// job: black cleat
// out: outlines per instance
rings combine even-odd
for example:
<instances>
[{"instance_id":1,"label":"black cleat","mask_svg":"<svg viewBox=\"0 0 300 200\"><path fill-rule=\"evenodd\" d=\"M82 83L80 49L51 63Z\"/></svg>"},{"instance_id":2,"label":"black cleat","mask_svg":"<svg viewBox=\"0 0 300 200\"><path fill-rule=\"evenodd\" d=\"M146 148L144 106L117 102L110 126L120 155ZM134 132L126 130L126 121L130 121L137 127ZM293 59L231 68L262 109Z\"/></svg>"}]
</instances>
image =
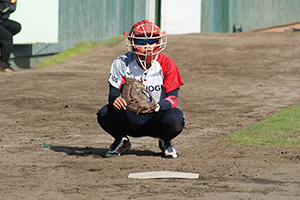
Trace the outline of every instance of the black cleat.
<instances>
[{"instance_id":1,"label":"black cleat","mask_svg":"<svg viewBox=\"0 0 300 200\"><path fill-rule=\"evenodd\" d=\"M115 156L120 156L131 147L131 144L128 138L126 137L124 137L120 140L115 140L110 146L108 151L105 155L106 158L117 157Z\"/></svg>"}]
</instances>

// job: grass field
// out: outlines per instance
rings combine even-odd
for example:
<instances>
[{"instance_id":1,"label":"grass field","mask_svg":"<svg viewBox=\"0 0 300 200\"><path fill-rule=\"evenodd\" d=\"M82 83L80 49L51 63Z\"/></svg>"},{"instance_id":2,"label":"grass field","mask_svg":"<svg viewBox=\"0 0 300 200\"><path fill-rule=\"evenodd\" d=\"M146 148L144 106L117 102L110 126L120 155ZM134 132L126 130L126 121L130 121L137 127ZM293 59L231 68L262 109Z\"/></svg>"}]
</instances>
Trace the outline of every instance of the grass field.
<instances>
[{"instance_id":1,"label":"grass field","mask_svg":"<svg viewBox=\"0 0 300 200\"><path fill-rule=\"evenodd\" d=\"M237 145L252 146L277 147L300 147L300 104L294 106L286 108L275 114L271 115L267 118L252 126L247 127L239 131L234 132L226 137L221 139L221 141L223 144L235 146Z\"/></svg>"},{"instance_id":2,"label":"grass field","mask_svg":"<svg viewBox=\"0 0 300 200\"><path fill-rule=\"evenodd\" d=\"M70 58L71 58L81 53L89 52L90 51L94 48L102 46L107 46L109 47L113 46L118 43L125 38L123 37L125 36L119 36L104 41L99 43L81 42L72 47L65 50L55 55L53 59L49 59L43 60L40 64L35 67L35 69L41 68L43 67L52 65L56 63L61 63L65 61Z\"/></svg>"}]
</instances>

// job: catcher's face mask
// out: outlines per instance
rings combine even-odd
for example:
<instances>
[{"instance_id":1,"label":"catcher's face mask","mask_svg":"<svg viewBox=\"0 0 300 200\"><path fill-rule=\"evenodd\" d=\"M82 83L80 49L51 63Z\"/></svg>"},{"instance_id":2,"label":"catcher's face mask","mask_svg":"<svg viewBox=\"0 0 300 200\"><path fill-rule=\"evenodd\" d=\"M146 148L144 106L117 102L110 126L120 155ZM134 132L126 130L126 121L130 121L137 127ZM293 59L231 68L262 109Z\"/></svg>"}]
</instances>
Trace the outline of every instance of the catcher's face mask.
<instances>
[{"instance_id":1,"label":"catcher's face mask","mask_svg":"<svg viewBox=\"0 0 300 200\"><path fill-rule=\"evenodd\" d=\"M123 33L126 38L126 45L128 50L134 52L137 58L141 64L144 69L146 70L146 65L157 59L158 54L166 48L167 39L166 34L166 32L161 32L159 27L155 25L147 20L143 20L135 23L132 27L128 35L124 32Z\"/></svg>"}]
</instances>

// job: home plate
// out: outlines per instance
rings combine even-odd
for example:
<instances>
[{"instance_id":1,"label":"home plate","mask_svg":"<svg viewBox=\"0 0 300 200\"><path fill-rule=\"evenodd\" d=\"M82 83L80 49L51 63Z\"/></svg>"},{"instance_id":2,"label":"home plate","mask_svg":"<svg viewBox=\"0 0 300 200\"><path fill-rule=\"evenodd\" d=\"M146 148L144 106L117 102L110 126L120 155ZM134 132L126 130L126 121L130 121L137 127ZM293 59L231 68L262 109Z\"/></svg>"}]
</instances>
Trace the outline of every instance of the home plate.
<instances>
[{"instance_id":1,"label":"home plate","mask_svg":"<svg viewBox=\"0 0 300 200\"><path fill-rule=\"evenodd\" d=\"M199 174L195 173L180 172L168 171L154 171L150 172L146 172L134 173L129 174L128 178L139 179L154 179L171 178L182 178L191 179L195 179L199 178Z\"/></svg>"}]
</instances>

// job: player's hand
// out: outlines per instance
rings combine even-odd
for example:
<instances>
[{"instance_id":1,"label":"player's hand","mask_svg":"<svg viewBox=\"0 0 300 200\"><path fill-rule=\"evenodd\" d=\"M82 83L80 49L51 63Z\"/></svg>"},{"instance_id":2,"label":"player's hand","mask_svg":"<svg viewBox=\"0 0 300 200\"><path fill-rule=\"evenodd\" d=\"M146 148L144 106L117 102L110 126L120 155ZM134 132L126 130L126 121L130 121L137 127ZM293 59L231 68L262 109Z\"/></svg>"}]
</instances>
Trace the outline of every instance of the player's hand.
<instances>
[{"instance_id":1,"label":"player's hand","mask_svg":"<svg viewBox=\"0 0 300 200\"><path fill-rule=\"evenodd\" d=\"M127 107L126 101L121 97L117 97L119 98L116 98L113 104L113 108L116 110L126 110L126 105Z\"/></svg>"}]
</instances>

